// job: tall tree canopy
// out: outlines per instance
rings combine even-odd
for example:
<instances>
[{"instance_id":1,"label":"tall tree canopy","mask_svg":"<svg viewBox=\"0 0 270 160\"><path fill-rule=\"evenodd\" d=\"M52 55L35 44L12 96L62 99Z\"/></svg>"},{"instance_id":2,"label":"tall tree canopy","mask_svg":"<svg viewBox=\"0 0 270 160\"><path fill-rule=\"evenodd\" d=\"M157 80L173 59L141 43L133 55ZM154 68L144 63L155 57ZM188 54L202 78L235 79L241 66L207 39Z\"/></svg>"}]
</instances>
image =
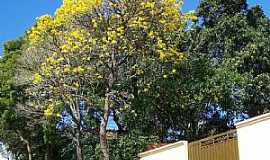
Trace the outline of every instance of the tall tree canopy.
<instances>
[{"instance_id":1,"label":"tall tree canopy","mask_svg":"<svg viewBox=\"0 0 270 160\"><path fill-rule=\"evenodd\" d=\"M199 6L197 14L200 20L189 32L189 38L187 46L187 50L193 58L205 59L210 63L211 67L215 74L210 77L210 81L212 86L212 94L207 101L219 107L218 108L226 112L229 117L226 118L227 123L231 123L236 119L242 119L238 116L255 116L269 110L270 103L269 98L269 74L269 40L270 34L269 29L270 21L259 6L248 8L246 0L240 0L226 1L218 0L214 1L210 0L203 0Z\"/></svg>"},{"instance_id":2,"label":"tall tree canopy","mask_svg":"<svg viewBox=\"0 0 270 160\"><path fill-rule=\"evenodd\" d=\"M234 121L261 114L269 110L269 37L269 17L265 16L261 8L257 6L249 9L246 1L240 0L225 1L219 0L202 0L196 12L198 19L197 23L189 27L185 36L185 40L179 42L179 49L187 54L187 59L175 67L175 71L168 74L168 78L158 81L154 81L155 85L148 88L146 86L146 92L141 92L136 100L136 106L139 112L138 116L139 121L144 125L137 126L136 120L130 123L133 127L141 129L150 134L155 133L164 141L181 139L194 140L213 134L218 133L234 128Z\"/></svg>"},{"instance_id":3,"label":"tall tree canopy","mask_svg":"<svg viewBox=\"0 0 270 160\"><path fill-rule=\"evenodd\" d=\"M195 18L192 13L184 14L179 11L183 1L169 0L156 0L152 1L146 0L103 1L99 0L92 1L86 0L64 0L62 6L58 9L53 17L47 15L39 17L35 26L30 29L28 33L29 46L25 54L26 59L31 58L31 68L39 69L27 75L33 74L33 85L26 90L32 98L37 100L33 107L44 109L44 114L47 118L56 117L63 111L68 112L72 119L73 127L70 132L76 145L77 157L78 160L82 159L81 135L83 131L91 129L96 130L93 126L85 126L84 116L80 108L84 107L87 113L92 109L96 109L98 114L99 126L100 147L103 154L103 159L109 160L109 153L106 135L107 131L106 128L110 113L115 112L115 116L121 116L121 113L128 109L129 102L133 96L133 92L122 86L127 82L138 78L137 83L141 85L148 84L154 79L166 77L165 72L172 69L175 64L182 61L184 54L179 51L177 47L178 41L181 41L187 21Z\"/></svg>"}]
</instances>

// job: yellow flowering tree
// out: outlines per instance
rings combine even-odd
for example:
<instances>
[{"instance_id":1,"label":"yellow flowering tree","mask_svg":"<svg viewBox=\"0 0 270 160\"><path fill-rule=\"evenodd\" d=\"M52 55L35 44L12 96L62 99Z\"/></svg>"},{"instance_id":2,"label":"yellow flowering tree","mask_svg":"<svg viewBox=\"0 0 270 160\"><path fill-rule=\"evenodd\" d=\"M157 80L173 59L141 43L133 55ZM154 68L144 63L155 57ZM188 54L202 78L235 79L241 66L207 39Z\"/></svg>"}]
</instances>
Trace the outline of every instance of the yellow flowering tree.
<instances>
[{"instance_id":1,"label":"yellow flowering tree","mask_svg":"<svg viewBox=\"0 0 270 160\"><path fill-rule=\"evenodd\" d=\"M94 98L90 98L95 94L101 100L103 105L99 106L102 110L102 115L99 129L100 145L102 153L102 159L109 160L109 153L106 135L106 128L108 121L110 110L117 110L122 107L117 105L115 99L125 102L126 91L120 90L121 83L133 77L137 77L141 78L145 81L150 81L157 77L167 77L164 73L166 69L162 64L172 66L176 63L181 62L185 56L177 48L177 43L182 38L185 26L188 21L196 18L192 13L182 14L180 8L183 2L179 0L74 0L63 0L63 4L56 12L54 16L45 15L38 18L36 24L28 31L29 47L26 54L35 52L43 58L38 58L38 68L33 75L33 87L28 91L39 100L42 100L44 108L44 112L47 117L52 115L60 108L53 108L61 105L50 105L61 103L70 113L76 125L73 139L76 145L77 159L82 160L83 158L80 140L82 129L82 123L83 118L80 112L80 108L81 102L85 102L87 107L98 106ZM149 74L145 76L146 69ZM152 70L157 72L148 72Z\"/></svg>"}]
</instances>

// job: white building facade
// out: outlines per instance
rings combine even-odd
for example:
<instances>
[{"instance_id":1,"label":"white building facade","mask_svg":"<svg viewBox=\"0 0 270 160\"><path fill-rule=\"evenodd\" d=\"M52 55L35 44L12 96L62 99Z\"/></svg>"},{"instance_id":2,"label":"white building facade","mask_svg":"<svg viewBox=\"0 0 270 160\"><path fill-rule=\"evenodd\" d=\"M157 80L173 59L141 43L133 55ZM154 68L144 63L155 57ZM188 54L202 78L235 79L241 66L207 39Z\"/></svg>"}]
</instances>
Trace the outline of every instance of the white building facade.
<instances>
[{"instance_id":1,"label":"white building facade","mask_svg":"<svg viewBox=\"0 0 270 160\"><path fill-rule=\"evenodd\" d=\"M238 139L239 156L240 160L270 160L270 113L249 119L240 123L236 124L237 129Z\"/></svg>"}]
</instances>

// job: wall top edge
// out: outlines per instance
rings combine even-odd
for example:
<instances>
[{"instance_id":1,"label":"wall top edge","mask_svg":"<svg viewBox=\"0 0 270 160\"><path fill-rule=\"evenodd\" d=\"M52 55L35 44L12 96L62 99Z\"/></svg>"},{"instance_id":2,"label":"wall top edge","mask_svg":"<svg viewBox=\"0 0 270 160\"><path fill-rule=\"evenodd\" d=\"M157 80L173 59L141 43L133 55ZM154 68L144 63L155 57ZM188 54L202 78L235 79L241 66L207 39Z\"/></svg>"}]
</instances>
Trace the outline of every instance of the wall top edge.
<instances>
[{"instance_id":1,"label":"wall top edge","mask_svg":"<svg viewBox=\"0 0 270 160\"><path fill-rule=\"evenodd\" d=\"M153 154L163 152L171 149L174 148L181 146L187 145L189 143L186 141L181 141L174 143L163 146L162 147L151 150L144 152L143 152L137 155L141 158L146 157L146 156L153 155Z\"/></svg>"},{"instance_id":2,"label":"wall top edge","mask_svg":"<svg viewBox=\"0 0 270 160\"><path fill-rule=\"evenodd\" d=\"M248 126L261 122L265 121L270 119L270 113L266 113L268 114L265 114L251 118L237 123L235 125L237 129L240 128Z\"/></svg>"}]
</instances>

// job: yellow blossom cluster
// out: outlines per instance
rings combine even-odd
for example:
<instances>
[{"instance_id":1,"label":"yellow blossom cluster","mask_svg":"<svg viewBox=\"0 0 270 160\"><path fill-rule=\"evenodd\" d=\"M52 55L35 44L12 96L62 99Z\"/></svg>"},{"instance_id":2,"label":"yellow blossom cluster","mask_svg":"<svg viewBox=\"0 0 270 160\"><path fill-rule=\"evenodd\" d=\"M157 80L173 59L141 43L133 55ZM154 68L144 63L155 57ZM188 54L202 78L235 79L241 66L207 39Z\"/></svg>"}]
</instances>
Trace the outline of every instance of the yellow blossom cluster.
<instances>
[{"instance_id":1,"label":"yellow blossom cluster","mask_svg":"<svg viewBox=\"0 0 270 160\"><path fill-rule=\"evenodd\" d=\"M121 39L121 35L122 37L124 32L124 27L122 26L115 29L111 28L108 28L107 35L107 40L104 41L107 42L111 44L116 44L118 39Z\"/></svg>"},{"instance_id":2,"label":"yellow blossom cluster","mask_svg":"<svg viewBox=\"0 0 270 160\"><path fill-rule=\"evenodd\" d=\"M51 103L50 105L48 105L46 109L44 111L44 115L47 119L48 118L52 117L55 111L54 107Z\"/></svg>"},{"instance_id":3,"label":"yellow blossom cluster","mask_svg":"<svg viewBox=\"0 0 270 160\"><path fill-rule=\"evenodd\" d=\"M82 14L83 14L101 6L102 4L102 0L63 0L63 5L58 9L57 10L55 14L56 19L55 19L57 24L61 24L66 21L71 20L69 19L77 15Z\"/></svg>"},{"instance_id":4,"label":"yellow blossom cluster","mask_svg":"<svg viewBox=\"0 0 270 160\"><path fill-rule=\"evenodd\" d=\"M35 26L31 28L28 32L28 38L31 44L37 43L43 40L46 32L57 32L54 29L54 22L53 17L52 17L48 15L45 15L38 18Z\"/></svg>"},{"instance_id":5,"label":"yellow blossom cluster","mask_svg":"<svg viewBox=\"0 0 270 160\"><path fill-rule=\"evenodd\" d=\"M35 73L33 77L33 83L36 84L40 83L42 80L42 76L40 74L36 73Z\"/></svg>"},{"instance_id":6,"label":"yellow blossom cluster","mask_svg":"<svg viewBox=\"0 0 270 160\"><path fill-rule=\"evenodd\" d=\"M161 17L159 21L164 27L165 30L169 32L177 30L182 29L181 26L184 26L180 24L184 22L183 19L183 17L179 11L180 8L182 4L183 3L179 2L178 3L174 0L163 0L162 3L163 3L163 7L161 13Z\"/></svg>"},{"instance_id":7,"label":"yellow blossom cluster","mask_svg":"<svg viewBox=\"0 0 270 160\"><path fill-rule=\"evenodd\" d=\"M96 44L96 40L92 38L91 38L90 34L86 30L78 28L76 28L76 29L69 32L65 32L64 36L63 37L64 41L60 49L62 53L72 53L76 51L81 50L90 49L91 47L92 46Z\"/></svg>"},{"instance_id":8,"label":"yellow blossom cluster","mask_svg":"<svg viewBox=\"0 0 270 160\"><path fill-rule=\"evenodd\" d=\"M129 27L137 28L138 27L147 29L148 28L148 24L149 24L145 17L138 16L140 17L133 17L133 18L129 20Z\"/></svg>"},{"instance_id":9,"label":"yellow blossom cluster","mask_svg":"<svg viewBox=\"0 0 270 160\"><path fill-rule=\"evenodd\" d=\"M56 12L54 17L47 15L42 16L37 18L37 22L36 23L28 32L28 37L31 44L42 43L45 38L48 38L48 35L57 36L59 36L62 32L57 28L61 28L62 25L66 25L74 16L86 13L99 7L102 5L102 0L63 0L63 4ZM97 22L93 21L93 25L97 27Z\"/></svg>"},{"instance_id":10,"label":"yellow blossom cluster","mask_svg":"<svg viewBox=\"0 0 270 160\"><path fill-rule=\"evenodd\" d=\"M179 11L184 1L178 0L142 0L138 3L140 3L140 8L138 13L134 16L128 20L129 27L136 30L141 29L146 32L151 41L150 45L154 45L156 49L157 56L162 60L167 60L171 59L178 60L183 60L184 55L176 49L177 45L172 38L175 38L175 34L179 36L179 33L183 32L185 24L188 20L195 20L196 18L195 14L191 12L187 14L183 14Z\"/></svg>"},{"instance_id":11,"label":"yellow blossom cluster","mask_svg":"<svg viewBox=\"0 0 270 160\"><path fill-rule=\"evenodd\" d=\"M61 117L61 116L58 112L57 114L56 108L54 104L51 104L47 105L46 109L44 111L44 117L47 119L49 119L53 117Z\"/></svg>"}]
</instances>

